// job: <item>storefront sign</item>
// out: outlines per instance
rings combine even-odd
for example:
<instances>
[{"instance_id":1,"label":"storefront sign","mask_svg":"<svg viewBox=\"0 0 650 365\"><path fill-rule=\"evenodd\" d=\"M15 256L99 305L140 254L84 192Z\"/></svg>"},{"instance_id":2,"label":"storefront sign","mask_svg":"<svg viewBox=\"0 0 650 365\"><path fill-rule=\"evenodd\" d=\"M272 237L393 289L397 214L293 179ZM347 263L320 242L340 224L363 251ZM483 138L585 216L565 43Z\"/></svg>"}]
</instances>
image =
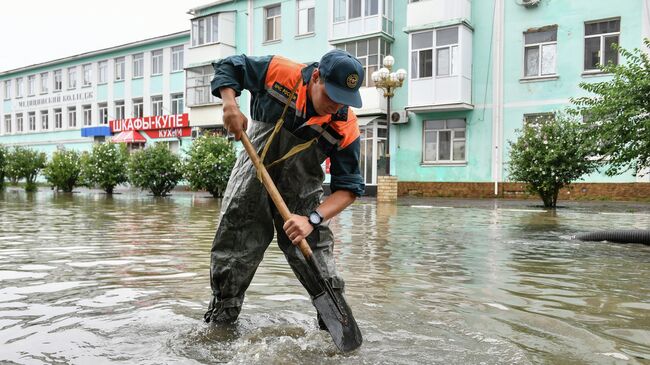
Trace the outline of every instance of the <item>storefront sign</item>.
<instances>
[{"instance_id":1,"label":"storefront sign","mask_svg":"<svg viewBox=\"0 0 650 365\"><path fill-rule=\"evenodd\" d=\"M140 118L134 118L118 120L111 120L110 122L111 131L115 133L123 131L139 130L140 131L159 130L168 129L187 128L189 125L188 113L183 113L185 114L171 115L151 116Z\"/></svg>"},{"instance_id":2,"label":"storefront sign","mask_svg":"<svg viewBox=\"0 0 650 365\"><path fill-rule=\"evenodd\" d=\"M187 137L191 136L191 128L174 128L170 129L148 130L144 132L150 137L154 139L159 138L172 138Z\"/></svg>"},{"instance_id":3,"label":"storefront sign","mask_svg":"<svg viewBox=\"0 0 650 365\"><path fill-rule=\"evenodd\" d=\"M53 94L46 96L37 96L20 99L14 101L13 106L15 110L19 110L31 108L38 108L47 107L51 105L64 104L73 104L79 102L85 102L94 101L95 96L93 91L88 91L86 92L62 93Z\"/></svg>"}]
</instances>

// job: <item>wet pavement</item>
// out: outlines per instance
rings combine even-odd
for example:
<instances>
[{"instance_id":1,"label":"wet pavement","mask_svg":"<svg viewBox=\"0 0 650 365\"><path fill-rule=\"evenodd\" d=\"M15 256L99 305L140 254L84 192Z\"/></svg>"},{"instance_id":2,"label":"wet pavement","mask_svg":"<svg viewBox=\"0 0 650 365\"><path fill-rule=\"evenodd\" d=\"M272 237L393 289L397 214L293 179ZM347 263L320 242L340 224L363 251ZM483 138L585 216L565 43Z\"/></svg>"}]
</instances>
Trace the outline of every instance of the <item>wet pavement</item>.
<instances>
[{"instance_id":1,"label":"wet pavement","mask_svg":"<svg viewBox=\"0 0 650 365\"><path fill-rule=\"evenodd\" d=\"M29 195L14 188L0 195L0 364L41 364L213 364L650 364L650 246L572 241L576 233L604 229L650 229L650 203L562 202L559 210L544 210L537 201L425 199L403 198L394 206L362 198L330 223L336 237L335 253L341 275L346 279L346 295L365 337L364 346L349 354L338 354L328 335L317 328L314 309L277 246L272 243L249 289L239 321L234 326L216 327L201 322L209 297L209 250L218 219L219 202L201 194L177 193L166 199L129 192L111 197L99 193L55 194L48 190Z\"/></svg>"}]
</instances>

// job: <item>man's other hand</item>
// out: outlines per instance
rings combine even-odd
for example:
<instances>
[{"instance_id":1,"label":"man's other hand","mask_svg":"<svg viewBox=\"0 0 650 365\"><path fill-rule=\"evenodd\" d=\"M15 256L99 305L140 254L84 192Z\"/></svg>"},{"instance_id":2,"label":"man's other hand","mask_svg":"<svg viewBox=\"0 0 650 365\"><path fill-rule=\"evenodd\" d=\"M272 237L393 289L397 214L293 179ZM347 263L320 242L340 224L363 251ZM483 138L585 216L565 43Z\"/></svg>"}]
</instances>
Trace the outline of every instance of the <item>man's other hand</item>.
<instances>
[{"instance_id":1,"label":"man's other hand","mask_svg":"<svg viewBox=\"0 0 650 365\"><path fill-rule=\"evenodd\" d=\"M313 226L309 222L308 217L292 214L290 218L284 223L283 228L288 237L294 245L298 245L301 241L301 240L306 238L313 230Z\"/></svg>"}]
</instances>

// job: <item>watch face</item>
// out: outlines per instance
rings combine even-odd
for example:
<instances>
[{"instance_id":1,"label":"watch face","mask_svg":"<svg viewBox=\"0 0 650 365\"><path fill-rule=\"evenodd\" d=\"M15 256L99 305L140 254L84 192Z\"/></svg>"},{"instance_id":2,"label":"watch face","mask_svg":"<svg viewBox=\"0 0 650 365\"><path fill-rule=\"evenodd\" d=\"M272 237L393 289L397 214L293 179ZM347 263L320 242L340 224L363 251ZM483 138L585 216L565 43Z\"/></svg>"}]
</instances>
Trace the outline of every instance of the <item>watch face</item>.
<instances>
[{"instance_id":1,"label":"watch face","mask_svg":"<svg viewBox=\"0 0 650 365\"><path fill-rule=\"evenodd\" d=\"M310 223L315 224L319 224L321 223L321 219L319 215L316 212L312 212L309 217L309 219Z\"/></svg>"}]
</instances>

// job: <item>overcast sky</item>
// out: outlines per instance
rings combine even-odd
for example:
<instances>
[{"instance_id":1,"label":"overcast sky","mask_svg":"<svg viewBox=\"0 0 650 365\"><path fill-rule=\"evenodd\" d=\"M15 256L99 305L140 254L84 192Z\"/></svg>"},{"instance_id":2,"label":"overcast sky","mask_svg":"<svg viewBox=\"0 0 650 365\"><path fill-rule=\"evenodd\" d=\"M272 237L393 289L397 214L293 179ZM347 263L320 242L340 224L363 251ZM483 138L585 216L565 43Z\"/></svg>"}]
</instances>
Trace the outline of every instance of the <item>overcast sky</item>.
<instances>
[{"instance_id":1,"label":"overcast sky","mask_svg":"<svg viewBox=\"0 0 650 365\"><path fill-rule=\"evenodd\" d=\"M197 6L210 3L215 0L85 0L0 0L0 72L69 56L190 29L188 10Z\"/></svg>"}]
</instances>

